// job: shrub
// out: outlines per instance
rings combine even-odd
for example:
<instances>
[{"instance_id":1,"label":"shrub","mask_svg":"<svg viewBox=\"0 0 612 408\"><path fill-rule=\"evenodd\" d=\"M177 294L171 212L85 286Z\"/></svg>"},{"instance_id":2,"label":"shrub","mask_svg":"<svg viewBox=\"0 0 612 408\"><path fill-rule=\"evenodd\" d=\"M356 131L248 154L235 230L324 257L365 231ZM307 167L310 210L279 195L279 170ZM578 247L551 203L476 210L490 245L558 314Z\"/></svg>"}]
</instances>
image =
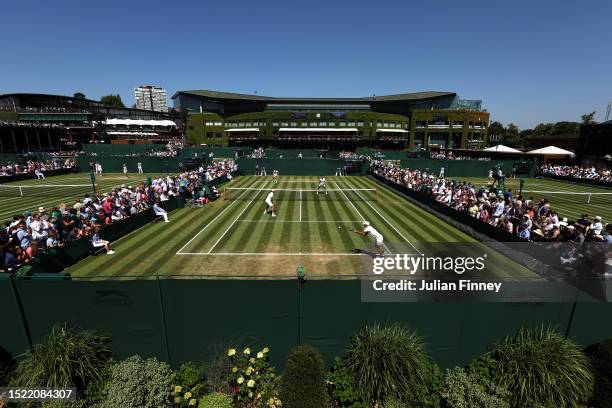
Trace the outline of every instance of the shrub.
<instances>
[{"instance_id":1,"label":"shrub","mask_svg":"<svg viewBox=\"0 0 612 408\"><path fill-rule=\"evenodd\" d=\"M325 381L325 373L323 360L320 354L317 350L310 346L305 345L296 347L289 352L285 366L285 371L282 377L280 395L283 406L290 408L324 408L328 406Z\"/></svg>"},{"instance_id":2,"label":"shrub","mask_svg":"<svg viewBox=\"0 0 612 408\"><path fill-rule=\"evenodd\" d=\"M198 408L232 408L232 397L228 395L221 393L214 392L205 396L201 398L199 403Z\"/></svg>"},{"instance_id":3,"label":"shrub","mask_svg":"<svg viewBox=\"0 0 612 408\"><path fill-rule=\"evenodd\" d=\"M593 394L589 402L590 405L600 408L612 408L612 338L601 343L597 343L588 347L584 350L585 354L589 357L594 377L595 377L594 390Z\"/></svg>"},{"instance_id":4,"label":"shrub","mask_svg":"<svg viewBox=\"0 0 612 408\"><path fill-rule=\"evenodd\" d=\"M4 348L0 347L0 384L8 384L8 381L12 373L16 366L16 362L10 353Z\"/></svg>"},{"instance_id":5,"label":"shrub","mask_svg":"<svg viewBox=\"0 0 612 408\"><path fill-rule=\"evenodd\" d=\"M252 407L259 406L266 403L270 406L276 406L278 393L278 378L275 373L273 368L269 363L269 349L266 347L252 356L250 348L246 347L240 354L234 349L229 349L227 355L228 355L231 368L229 378L229 382L233 389L233 404L236 406L245 406Z\"/></svg>"},{"instance_id":6,"label":"shrub","mask_svg":"<svg viewBox=\"0 0 612 408\"><path fill-rule=\"evenodd\" d=\"M405 402L423 399L426 389L428 366L422 338L412 331L399 324L381 326L377 325L368 326L359 333L354 336L350 343L344 363L347 370L352 376L358 389L363 390L370 403L380 403L386 400L395 398Z\"/></svg>"},{"instance_id":7,"label":"shrub","mask_svg":"<svg viewBox=\"0 0 612 408\"><path fill-rule=\"evenodd\" d=\"M15 371L12 383L16 386L33 388L42 386L49 387L76 387L78 395L82 395L87 384L95 382L100 379L103 371L108 364L112 356L112 352L109 346L111 340L92 331L71 328L64 323L53 327L50 334L42 343L35 345L25 355L24 359L20 361Z\"/></svg>"},{"instance_id":8,"label":"shrub","mask_svg":"<svg viewBox=\"0 0 612 408\"><path fill-rule=\"evenodd\" d=\"M340 358L336 357L327 378L328 394L333 406L338 407L367 408L369 404L366 404L367 397L363 393L363 392L356 388L353 378L347 371Z\"/></svg>"},{"instance_id":9,"label":"shrub","mask_svg":"<svg viewBox=\"0 0 612 408\"><path fill-rule=\"evenodd\" d=\"M457 367L455 369L446 371L443 382L443 389L440 395L448 408L509 408L509 393L505 388L497 386L485 386L480 384L476 374L472 373L468 374L464 369Z\"/></svg>"},{"instance_id":10,"label":"shrub","mask_svg":"<svg viewBox=\"0 0 612 408\"><path fill-rule=\"evenodd\" d=\"M228 380L228 374L231 368L227 356L228 347L221 345L215 345L211 351L211 358L204 363L205 378L206 390L210 392L226 394L231 394L231 389Z\"/></svg>"},{"instance_id":11,"label":"shrub","mask_svg":"<svg viewBox=\"0 0 612 408\"><path fill-rule=\"evenodd\" d=\"M204 374L204 368L202 365L191 362L186 362L180 366L176 373L175 380L175 384L172 388L172 393L173 401L175 406L184 407L195 406L200 397L204 394L206 390Z\"/></svg>"},{"instance_id":12,"label":"shrub","mask_svg":"<svg viewBox=\"0 0 612 408\"><path fill-rule=\"evenodd\" d=\"M567 408L580 406L580 402L586 402L592 391L593 377L590 371L588 357L580 351L576 345L552 329L546 329L541 327L534 329L520 329L514 337L508 337L494 346L491 355L496 361L501 385L505 386L511 393L511 406L516 407L562 407Z\"/></svg>"},{"instance_id":13,"label":"shrub","mask_svg":"<svg viewBox=\"0 0 612 408\"><path fill-rule=\"evenodd\" d=\"M469 362L467 368L467 373L475 379L480 384L486 387L489 387L500 383L499 373L497 369L497 361L492 358L490 354L486 354Z\"/></svg>"},{"instance_id":14,"label":"shrub","mask_svg":"<svg viewBox=\"0 0 612 408\"><path fill-rule=\"evenodd\" d=\"M104 388L105 399L101 407L108 408L134 408L138 407L149 408L162 408L171 406L171 400L172 384L174 380L174 374L168 365L154 358L146 359L136 355L115 364L111 367L109 380Z\"/></svg>"}]
</instances>

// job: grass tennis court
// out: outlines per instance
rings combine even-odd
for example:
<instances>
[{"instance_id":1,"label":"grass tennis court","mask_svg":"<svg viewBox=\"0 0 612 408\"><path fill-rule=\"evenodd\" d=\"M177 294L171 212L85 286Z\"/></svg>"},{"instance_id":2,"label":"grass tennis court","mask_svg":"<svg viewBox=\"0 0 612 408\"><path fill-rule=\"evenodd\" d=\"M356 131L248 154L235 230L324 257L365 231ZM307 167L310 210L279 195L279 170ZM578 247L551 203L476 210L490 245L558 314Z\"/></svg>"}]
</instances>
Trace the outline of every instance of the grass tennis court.
<instances>
[{"instance_id":1,"label":"grass tennis court","mask_svg":"<svg viewBox=\"0 0 612 408\"><path fill-rule=\"evenodd\" d=\"M330 177L327 184L330 196L318 195L314 192L291 192L283 198L283 189L299 190L317 188L318 177L281 177L279 183L273 185L271 177L240 176L223 187L246 188L251 190L233 190L229 200L220 199L201 208L183 208L170 213L171 223L153 223L121 239L114 244L115 254L90 257L68 269L73 277L145 277L157 274L180 276L215 276L294 277L297 265L304 265L310 277L337 277L363 274L365 265L371 264L374 247L370 237L360 237L352 231L361 228L363 220L367 219L385 238L385 244L392 250L398 246L413 253L418 250L413 247L423 242L477 242L443 221L413 205L394 192L365 177ZM497 254L496 277L535 277L533 273ZM278 217L264 215L264 195L273 186L277 191ZM377 189L376 193L371 195L370 189Z\"/></svg>"},{"instance_id":2,"label":"grass tennis court","mask_svg":"<svg viewBox=\"0 0 612 408\"><path fill-rule=\"evenodd\" d=\"M0 222L28 210L35 213L41 205L47 209L62 203L72 206L76 200L82 199L85 193L93 194L93 187L88 173L71 173L69 174L48 177L44 180L32 179L0 184ZM127 179L123 174L115 173L109 173L96 178L96 183L102 192L108 191L116 186L123 184L129 185L144 181L147 176L154 176L154 174L132 174Z\"/></svg>"},{"instance_id":3,"label":"grass tennis court","mask_svg":"<svg viewBox=\"0 0 612 408\"><path fill-rule=\"evenodd\" d=\"M525 180L524 191L526 192L522 195L526 197L533 196L534 200L539 200L544 197L548 198L551 204L551 208L557 211L561 217L566 217L571 220L577 220L583 214L588 214L591 219L598 214L606 222L612 222L612 189L601 188L599 187L572 183L550 179L546 179L530 178ZM485 178L471 178L456 178L458 180L471 182L478 186L487 185L489 179ZM505 180L506 188L510 188L514 191L519 191L519 178L512 179L510 178ZM591 195L591 203L588 203L589 193L596 193ZM543 192L555 192L553 193L541 193Z\"/></svg>"}]
</instances>

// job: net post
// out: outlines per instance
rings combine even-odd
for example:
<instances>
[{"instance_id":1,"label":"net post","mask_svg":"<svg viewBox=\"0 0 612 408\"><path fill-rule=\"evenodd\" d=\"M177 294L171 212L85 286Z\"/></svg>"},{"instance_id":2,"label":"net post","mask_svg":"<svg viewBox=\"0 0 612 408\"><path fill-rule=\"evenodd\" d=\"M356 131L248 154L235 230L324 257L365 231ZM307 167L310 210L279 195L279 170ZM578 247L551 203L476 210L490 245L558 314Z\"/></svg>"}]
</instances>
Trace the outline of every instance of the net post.
<instances>
[{"instance_id":1,"label":"net post","mask_svg":"<svg viewBox=\"0 0 612 408\"><path fill-rule=\"evenodd\" d=\"M590 204L591 202L591 198L592 194L588 194L587 204Z\"/></svg>"},{"instance_id":2,"label":"net post","mask_svg":"<svg viewBox=\"0 0 612 408\"><path fill-rule=\"evenodd\" d=\"M227 188L224 188L223 191L223 197L224 201L227 200Z\"/></svg>"},{"instance_id":3,"label":"net post","mask_svg":"<svg viewBox=\"0 0 612 408\"><path fill-rule=\"evenodd\" d=\"M23 197L23 193L22 186L19 186L20 196Z\"/></svg>"}]
</instances>

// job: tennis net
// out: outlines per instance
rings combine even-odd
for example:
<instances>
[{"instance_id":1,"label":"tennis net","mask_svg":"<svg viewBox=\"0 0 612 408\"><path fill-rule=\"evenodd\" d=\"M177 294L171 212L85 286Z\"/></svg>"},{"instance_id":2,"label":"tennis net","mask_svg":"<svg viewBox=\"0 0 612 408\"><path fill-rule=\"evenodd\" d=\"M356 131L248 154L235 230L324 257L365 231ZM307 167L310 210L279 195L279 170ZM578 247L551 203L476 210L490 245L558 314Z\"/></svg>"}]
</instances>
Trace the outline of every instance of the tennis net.
<instances>
[{"instance_id":1,"label":"tennis net","mask_svg":"<svg viewBox=\"0 0 612 408\"><path fill-rule=\"evenodd\" d=\"M532 196L536 199L546 198L550 200L551 204L557 203L580 204L612 204L612 192L608 193L600 192L579 192L557 191L525 190L524 189L521 196L526 197Z\"/></svg>"},{"instance_id":2,"label":"tennis net","mask_svg":"<svg viewBox=\"0 0 612 408\"><path fill-rule=\"evenodd\" d=\"M52 184L28 185L14 185L0 184L0 197L33 197L37 196L46 197L71 197L83 195L89 193L93 193L93 188L91 184L68 184L64 185Z\"/></svg>"},{"instance_id":3,"label":"tennis net","mask_svg":"<svg viewBox=\"0 0 612 408\"><path fill-rule=\"evenodd\" d=\"M284 189L274 189L274 199L281 201L310 201L314 200L327 201L377 201L377 189L372 188L340 189ZM249 200L264 199L272 189L268 188L225 188L223 194L224 200Z\"/></svg>"}]
</instances>

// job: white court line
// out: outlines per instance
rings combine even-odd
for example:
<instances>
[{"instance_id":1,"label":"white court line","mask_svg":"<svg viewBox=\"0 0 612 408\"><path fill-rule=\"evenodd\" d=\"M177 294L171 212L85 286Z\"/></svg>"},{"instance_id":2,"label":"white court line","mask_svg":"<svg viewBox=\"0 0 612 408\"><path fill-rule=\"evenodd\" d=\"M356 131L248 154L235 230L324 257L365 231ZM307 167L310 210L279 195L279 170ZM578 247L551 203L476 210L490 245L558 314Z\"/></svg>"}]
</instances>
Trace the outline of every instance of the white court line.
<instances>
[{"instance_id":1,"label":"white court line","mask_svg":"<svg viewBox=\"0 0 612 408\"><path fill-rule=\"evenodd\" d=\"M245 253L236 253L232 252L228 253L223 253L219 252L215 253L203 253L197 252L195 253L181 253L176 255L185 255L208 256L326 256L330 257L337 256L372 256L372 254L366 253ZM415 256L419 254L405 254L408 256ZM396 256L390 254L388 256Z\"/></svg>"},{"instance_id":2,"label":"white court line","mask_svg":"<svg viewBox=\"0 0 612 408\"><path fill-rule=\"evenodd\" d=\"M231 203L212 220L202 229L197 233L182 247L176 252L176 255L181 255L182 250L187 246L194 240L205 230L213 223L226 211L230 208L236 203L240 201L236 200ZM246 191L239 196L240 197L246 193ZM258 181L254 183L254 184L258 183Z\"/></svg>"},{"instance_id":3,"label":"white court line","mask_svg":"<svg viewBox=\"0 0 612 408\"><path fill-rule=\"evenodd\" d=\"M265 223L269 222L280 223L358 223L360 224L364 221L360 220L355 220L351 221L343 220L301 220L303 221L295 220L270 220L245 219L241 220L238 220L238 222L248 222L259 223L263 222Z\"/></svg>"},{"instance_id":4,"label":"white court line","mask_svg":"<svg viewBox=\"0 0 612 408\"><path fill-rule=\"evenodd\" d=\"M250 204L254 201L257 196L257 195L251 199L248 203L224 232L219 239L215 242L213 246L209 249L208 254L210 254L218 244L229 231L235 224L238 220L241 215L246 211L246 209L250 208ZM259 190L261 192L265 186L261 186L263 187Z\"/></svg>"},{"instance_id":5,"label":"white court line","mask_svg":"<svg viewBox=\"0 0 612 408\"><path fill-rule=\"evenodd\" d=\"M302 191L300 191L300 197L299 214L299 220L301 223L302 219Z\"/></svg>"},{"instance_id":6,"label":"white court line","mask_svg":"<svg viewBox=\"0 0 612 408\"><path fill-rule=\"evenodd\" d=\"M414 245L410 241L386 218L373 206L366 200L363 201L372 208L386 223L390 226L409 244L420 254L423 255ZM359 192L349 186L349 189L356 191L359 196L363 198Z\"/></svg>"},{"instance_id":7,"label":"white court line","mask_svg":"<svg viewBox=\"0 0 612 408\"><path fill-rule=\"evenodd\" d=\"M331 256L369 256L369 254L363 253L223 253L217 252L219 253L180 253L176 255L188 255L211 256Z\"/></svg>"}]
</instances>

